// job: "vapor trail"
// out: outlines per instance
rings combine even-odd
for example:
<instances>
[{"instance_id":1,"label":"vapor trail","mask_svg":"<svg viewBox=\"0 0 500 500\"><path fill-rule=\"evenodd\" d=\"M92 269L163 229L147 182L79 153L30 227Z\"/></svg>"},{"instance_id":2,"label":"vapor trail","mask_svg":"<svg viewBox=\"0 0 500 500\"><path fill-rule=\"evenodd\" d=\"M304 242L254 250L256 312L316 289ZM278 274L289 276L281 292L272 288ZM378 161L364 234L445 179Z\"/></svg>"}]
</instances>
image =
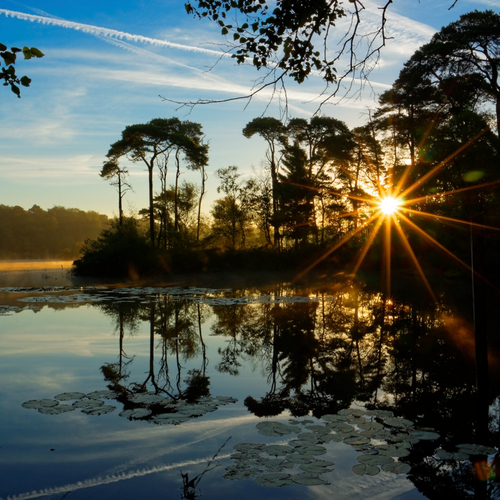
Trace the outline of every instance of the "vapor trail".
<instances>
[{"instance_id":1,"label":"vapor trail","mask_svg":"<svg viewBox=\"0 0 500 500\"><path fill-rule=\"evenodd\" d=\"M207 463L211 457L197 460L186 461L179 463L159 466L132 471L125 473L108 475L104 477L99 477L57 487L52 487L30 492L23 493L9 497L7 500L27 500L51 495L60 494L83 489L109 484L131 479L178 468L186 467L190 465L197 465L203 463ZM221 459L230 457L229 453L221 456L217 457Z\"/></svg>"},{"instance_id":2,"label":"vapor trail","mask_svg":"<svg viewBox=\"0 0 500 500\"><path fill-rule=\"evenodd\" d=\"M163 40L128 33L116 30L80 23L64 20L42 16L28 14L20 12L4 9L0 9L0 14L4 14L6 17L10 17L48 25L52 25L84 32L94 35L100 35L111 38L131 40L132 41L146 43L153 45L178 49L186 51L215 55L219 57L223 56L224 52L199 47L174 43Z\"/></svg>"}]
</instances>

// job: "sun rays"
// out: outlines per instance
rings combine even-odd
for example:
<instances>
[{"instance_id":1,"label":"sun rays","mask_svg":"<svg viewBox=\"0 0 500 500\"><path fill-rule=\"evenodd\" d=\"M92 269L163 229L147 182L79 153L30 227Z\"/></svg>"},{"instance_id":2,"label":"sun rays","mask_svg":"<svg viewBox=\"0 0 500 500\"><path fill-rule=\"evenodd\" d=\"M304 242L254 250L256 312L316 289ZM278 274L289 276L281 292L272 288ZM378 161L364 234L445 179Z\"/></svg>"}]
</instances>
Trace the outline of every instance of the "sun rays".
<instances>
[{"instance_id":1,"label":"sun rays","mask_svg":"<svg viewBox=\"0 0 500 500\"><path fill-rule=\"evenodd\" d=\"M456 226L467 226L470 231L474 229L485 229L499 231L500 228L490 226L469 220L463 220L423 210L423 205L428 202L433 203L444 202L445 198L469 191L486 189L500 182L496 181L426 195L416 194L413 198L410 195L421 190L426 183L449 166L451 161L462 153L486 132L490 129L486 128L481 131L415 181L406 185L416 167L415 159L409 162L396 183L393 178L393 169L389 170L384 184L373 174L375 189L379 194L366 197L358 194L349 194L333 191L327 191L332 195L342 197L356 202L358 209L340 216L344 218L356 218L354 229L344 236L298 275L296 279L300 278L342 246L355 238L365 240L357 253L351 275L355 276L383 228L382 240L383 254L381 263L385 269L386 296L390 298L391 278L391 255L394 250L393 238L396 237L418 276L433 300L437 300L415 250L411 245L409 235L413 233L471 273L486 281L484 277L477 274L470 265L462 260L419 225L418 221L426 220ZM375 169L371 163L367 161L368 168L372 174ZM360 212L363 216L361 224L357 222Z\"/></svg>"}]
</instances>

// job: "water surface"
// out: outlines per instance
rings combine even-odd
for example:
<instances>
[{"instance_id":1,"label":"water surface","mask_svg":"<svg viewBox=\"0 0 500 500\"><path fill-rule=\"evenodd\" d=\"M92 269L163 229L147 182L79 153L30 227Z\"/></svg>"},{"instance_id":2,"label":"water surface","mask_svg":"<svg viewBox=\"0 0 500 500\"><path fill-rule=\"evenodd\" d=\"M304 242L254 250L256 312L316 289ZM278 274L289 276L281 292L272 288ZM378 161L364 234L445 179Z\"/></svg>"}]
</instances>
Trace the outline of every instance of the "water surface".
<instances>
[{"instance_id":1,"label":"water surface","mask_svg":"<svg viewBox=\"0 0 500 500\"><path fill-rule=\"evenodd\" d=\"M442 299L439 304L397 302L346 283L326 290L300 289L285 285L250 289L178 287L101 287L26 289L2 288L0 315L0 415L0 498L124 498L234 498L339 499L499 498L498 483L495 479L498 429L498 371L495 345L490 346L490 392L486 430L480 413L485 404L477 399L473 332L469 312Z\"/></svg>"}]
</instances>

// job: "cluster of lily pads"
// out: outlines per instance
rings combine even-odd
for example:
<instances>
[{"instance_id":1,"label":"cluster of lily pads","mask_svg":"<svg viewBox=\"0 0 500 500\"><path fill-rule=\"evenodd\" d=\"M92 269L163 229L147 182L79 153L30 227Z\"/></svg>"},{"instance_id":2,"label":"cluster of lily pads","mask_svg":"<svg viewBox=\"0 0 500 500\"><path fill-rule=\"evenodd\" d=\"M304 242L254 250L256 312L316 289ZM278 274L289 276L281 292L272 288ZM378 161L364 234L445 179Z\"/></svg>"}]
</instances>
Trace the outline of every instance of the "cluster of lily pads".
<instances>
[{"instance_id":1,"label":"cluster of lily pads","mask_svg":"<svg viewBox=\"0 0 500 500\"><path fill-rule=\"evenodd\" d=\"M119 302L134 301L141 301L152 302L167 297L171 300L187 300L212 305L224 305L262 303L315 302L333 300L332 297L324 297L291 295L277 296L273 294L262 295L256 294L234 297L232 289L224 289L189 287L173 287L128 287L124 288L98 287L73 288L69 287L31 288L5 288L1 290L13 293L17 292L28 293L36 293L37 295L22 298L18 301L33 303L89 303L109 301Z\"/></svg>"},{"instance_id":2,"label":"cluster of lily pads","mask_svg":"<svg viewBox=\"0 0 500 500\"><path fill-rule=\"evenodd\" d=\"M158 424L172 424L177 425L216 410L222 405L237 402L235 398L223 396L201 398L192 404L182 400L176 400L151 392L134 393L128 397L128 408L122 411L119 415L130 420L146 420ZM67 392L56 395L53 399L40 399L27 401L22 404L23 408L36 409L42 414L55 415L72 411L79 410L89 415L102 415L114 411L116 407L105 403L105 400L112 400L117 398L116 393L107 389L86 394L79 392Z\"/></svg>"},{"instance_id":3,"label":"cluster of lily pads","mask_svg":"<svg viewBox=\"0 0 500 500\"><path fill-rule=\"evenodd\" d=\"M352 470L354 474L373 476L383 471L398 474L407 474L412 468L401 459L409 455L412 447L420 441L434 441L440 438L439 434L430 429L417 429L412 421L399 417L395 417L391 411L381 410L345 409L335 414L324 415L320 421L290 419L287 423L272 421L259 422L256 426L260 435L279 437L295 435L286 445L279 444L241 443L234 446L235 453L230 456L234 463L226 468L225 478L234 480L252 478L258 485L270 487L280 487L295 483L306 485L315 485L328 484L322 476L332 471L335 463L317 457L327 454L329 443L343 443L351 446L360 453ZM497 450L486 446L470 444L457 445L457 451L449 452L440 448L435 452L436 457L445 460L463 461L469 459L471 455L492 454Z\"/></svg>"}]
</instances>

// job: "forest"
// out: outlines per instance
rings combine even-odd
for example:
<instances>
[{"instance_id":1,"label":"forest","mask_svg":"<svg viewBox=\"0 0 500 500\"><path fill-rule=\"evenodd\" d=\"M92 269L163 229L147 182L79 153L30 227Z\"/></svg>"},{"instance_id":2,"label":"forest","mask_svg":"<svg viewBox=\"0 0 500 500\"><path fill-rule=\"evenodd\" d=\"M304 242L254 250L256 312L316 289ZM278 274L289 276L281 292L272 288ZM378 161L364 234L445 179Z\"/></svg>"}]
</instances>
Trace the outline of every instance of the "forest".
<instances>
[{"instance_id":1,"label":"forest","mask_svg":"<svg viewBox=\"0 0 500 500\"><path fill-rule=\"evenodd\" d=\"M98 237L102 230L108 226L108 217L93 211L86 212L75 208L66 208L58 206L45 210L36 205L27 210L17 206L0 205L0 259L38 259L55 258L68 260L76 258L85 240Z\"/></svg>"},{"instance_id":2,"label":"forest","mask_svg":"<svg viewBox=\"0 0 500 500\"><path fill-rule=\"evenodd\" d=\"M499 224L498 184L500 180L499 161L500 84L498 80L500 16L492 11L474 11L445 27L407 61L391 88L380 95L377 108L369 110L366 124L352 129L336 118L317 113L309 119L289 117L285 122L265 115L249 121L241 133L250 140L260 136L267 145L265 167L250 178L242 178L234 164L217 170L219 197L209 210L210 218L202 215L209 160L209 140L204 136L201 124L175 118L156 118L146 123L125 126L121 138L111 145L100 175L116 187L119 218L95 240L86 242L75 265L76 274L140 274L157 271L218 269L237 265L244 268L305 265L344 265L349 259L357 270L363 262L380 261L383 253L382 243L390 238L394 264L404 267L421 260L436 269L444 257L466 268L470 255L471 239L478 238L478 248L494 248ZM128 172L137 164L148 167L148 206L133 217L123 214L122 202L130 187ZM199 172L199 184L180 179L187 170ZM395 211L389 216L380 207L386 197L396 204ZM489 252L492 263L497 257Z\"/></svg>"}]
</instances>

